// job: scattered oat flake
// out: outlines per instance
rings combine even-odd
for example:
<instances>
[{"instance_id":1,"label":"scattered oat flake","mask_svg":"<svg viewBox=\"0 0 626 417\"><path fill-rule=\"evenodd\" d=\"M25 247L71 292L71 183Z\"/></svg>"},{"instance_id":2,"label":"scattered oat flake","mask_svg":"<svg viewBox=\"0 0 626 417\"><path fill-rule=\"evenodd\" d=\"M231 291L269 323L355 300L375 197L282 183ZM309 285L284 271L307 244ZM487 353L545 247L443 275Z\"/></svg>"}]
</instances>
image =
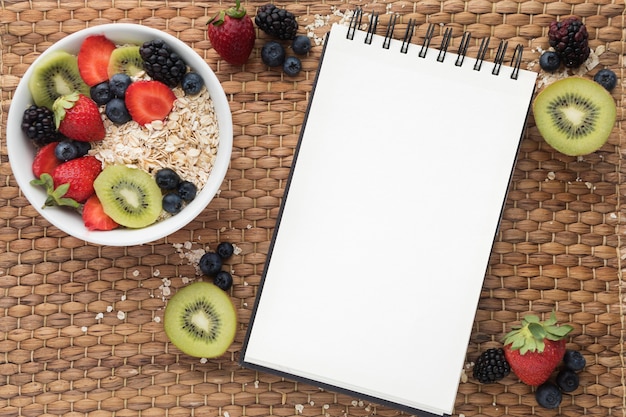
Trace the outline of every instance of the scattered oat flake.
<instances>
[{"instance_id":1,"label":"scattered oat flake","mask_svg":"<svg viewBox=\"0 0 626 417\"><path fill-rule=\"evenodd\" d=\"M109 313L113 311L113 306L109 305L108 307L107 305L106 312L110 312Z\"/></svg>"},{"instance_id":2,"label":"scattered oat flake","mask_svg":"<svg viewBox=\"0 0 626 417\"><path fill-rule=\"evenodd\" d=\"M138 277L140 273L139 270L134 270L132 274L133 274L134 277Z\"/></svg>"},{"instance_id":3,"label":"scattered oat flake","mask_svg":"<svg viewBox=\"0 0 626 417\"><path fill-rule=\"evenodd\" d=\"M223 415L225 417L230 417L229 412L225 411L224 410Z\"/></svg>"},{"instance_id":4,"label":"scattered oat flake","mask_svg":"<svg viewBox=\"0 0 626 417\"><path fill-rule=\"evenodd\" d=\"M96 313L95 319L98 320L102 319L104 316L104 314L102 313L98 313L97 315Z\"/></svg>"},{"instance_id":5,"label":"scattered oat flake","mask_svg":"<svg viewBox=\"0 0 626 417\"><path fill-rule=\"evenodd\" d=\"M552 180L554 180L556 178L556 174L555 173L551 171L552 172L548 172L547 177L547 179Z\"/></svg>"},{"instance_id":6,"label":"scattered oat flake","mask_svg":"<svg viewBox=\"0 0 626 417\"><path fill-rule=\"evenodd\" d=\"M234 255L238 255L242 253L242 248L238 247L237 245L233 244L233 249L234 249L233 253Z\"/></svg>"},{"instance_id":7,"label":"scattered oat flake","mask_svg":"<svg viewBox=\"0 0 626 417\"><path fill-rule=\"evenodd\" d=\"M127 297L126 296L125 294L121 296L121 301L125 301Z\"/></svg>"},{"instance_id":8,"label":"scattered oat flake","mask_svg":"<svg viewBox=\"0 0 626 417\"><path fill-rule=\"evenodd\" d=\"M254 386L255 388L259 388L259 381L257 380L254 381Z\"/></svg>"},{"instance_id":9,"label":"scattered oat flake","mask_svg":"<svg viewBox=\"0 0 626 417\"><path fill-rule=\"evenodd\" d=\"M81 331L86 332L88 331L88 327L86 326L82 326L81 329Z\"/></svg>"},{"instance_id":10,"label":"scattered oat flake","mask_svg":"<svg viewBox=\"0 0 626 417\"><path fill-rule=\"evenodd\" d=\"M208 362L208 359L206 358L201 358L200 360L200 364L201 363L203 364Z\"/></svg>"},{"instance_id":11,"label":"scattered oat flake","mask_svg":"<svg viewBox=\"0 0 626 417\"><path fill-rule=\"evenodd\" d=\"M117 318L120 320L124 320L126 316L125 312L121 311L118 311L117 314Z\"/></svg>"},{"instance_id":12,"label":"scattered oat flake","mask_svg":"<svg viewBox=\"0 0 626 417\"><path fill-rule=\"evenodd\" d=\"M160 270L156 269L155 271L154 269L153 275L154 277L158 277L160 274Z\"/></svg>"},{"instance_id":13,"label":"scattered oat flake","mask_svg":"<svg viewBox=\"0 0 626 417\"><path fill-rule=\"evenodd\" d=\"M154 319L154 321L158 323L161 322L161 318L159 316L155 316Z\"/></svg>"},{"instance_id":14,"label":"scattered oat flake","mask_svg":"<svg viewBox=\"0 0 626 417\"><path fill-rule=\"evenodd\" d=\"M301 404L295 404L295 409L296 413L300 413L301 414L303 412L304 408L305 407Z\"/></svg>"}]
</instances>

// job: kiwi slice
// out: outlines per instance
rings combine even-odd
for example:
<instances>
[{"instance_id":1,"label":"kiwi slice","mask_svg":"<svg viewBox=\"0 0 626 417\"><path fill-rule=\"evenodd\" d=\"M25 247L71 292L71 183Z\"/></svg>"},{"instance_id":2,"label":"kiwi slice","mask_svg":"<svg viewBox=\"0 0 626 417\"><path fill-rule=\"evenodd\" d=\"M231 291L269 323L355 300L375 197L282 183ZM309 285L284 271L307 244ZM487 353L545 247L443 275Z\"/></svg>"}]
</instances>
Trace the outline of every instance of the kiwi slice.
<instances>
[{"instance_id":1,"label":"kiwi slice","mask_svg":"<svg viewBox=\"0 0 626 417\"><path fill-rule=\"evenodd\" d=\"M109 59L108 72L109 78L114 75L120 73L124 73L130 76L134 76L143 70L143 60L139 52L139 45L124 45L113 50Z\"/></svg>"},{"instance_id":2,"label":"kiwi slice","mask_svg":"<svg viewBox=\"0 0 626 417\"><path fill-rule=\"evenodd\" d=\"M145 171L123 165L111 165L104 168L94 182L94 188L106 214L119 224L129 228L141 228L154 223L162 212L162 197L161 192L153 177Z\"/></svg>"},{"instance_id":3,"label":"kiwi slice","mask_svg":"<svg viewBox=\"0 0 626 417\"><path fill-rule=\"evenodd\" d=\"M55 51L37 61L33 73L28 82L29 90L33 98L34 103L39 106L44 106L51 109L54 102L58 97L78 91L86 96L90 97L90 89L80 76L76 56L64 51Z\"/></svg>"},{"instance_id":4,"label":"kiwi slice","mask_svg":"<svg viewBox=\"0 0 626 417\"><path fill-rule=\"evenodd\" d=\"M169 300L164 313L164 331L172 343L183 352L191 356L205 358L212 358L220 356L225 353L234 340L237 327L237 318L234 306L227 293L212 283L201 281L197 281L178 290Z\"/></svg>"},{"instance_id":5,"label":"kiwi slice","mask_svg":"<svg viewBox=\"0 0 626 417\"><path fill-rule=\"evenodd\" d=\"M551 84L538 94L533 103L533 111L536 124L539 131L546 142L558 151L570 156L586 155L595 151L605 144L613 128L616 118L616 107L614 99L602 86L591 80L580 77L569 77L557 81Z\"/></svg>"}]
</instances>

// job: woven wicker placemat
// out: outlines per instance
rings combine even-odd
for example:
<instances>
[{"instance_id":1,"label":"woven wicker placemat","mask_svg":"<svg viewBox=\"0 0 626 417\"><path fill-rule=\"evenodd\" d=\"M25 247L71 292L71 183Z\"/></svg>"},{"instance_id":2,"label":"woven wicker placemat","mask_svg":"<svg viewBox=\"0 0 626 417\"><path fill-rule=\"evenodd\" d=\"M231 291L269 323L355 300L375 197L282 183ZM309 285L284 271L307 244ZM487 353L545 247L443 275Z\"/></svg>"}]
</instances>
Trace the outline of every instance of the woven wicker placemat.
<instances>
[{"instance_id":1,"label":"woven wicker placemat","mask_svg":"<svg viewBox=\"0 0 626 417\"><path fill-rule=\"evenodd\" d=\"M319 44L303 60L303 72L292 78L261 64L260 49L267 36L260 34L249 63L242 68L221 62L206 37L206 22L221 6L216 2L119 0L95 1L0 1L2 115L0 157L0 416L197 416L282 415L336 416L395 415L397 410L266 374L241 369L237 362L291 162L321 52ZM467 354L467 380L460 380L455 415L476 416L625 416L621 258L626 255L621 243L624 189L621 185L624 107L624 0L574 0L561 2L462 0L387 1L371 2L315 1L275 2L297 15L301 32L318 39L357 6L380 13L383 25L391 12L399 14L398 34L411 17L418 23L417 43L428 21L454 27L453 48L463 30L471 30L474 40L489 36L525 46L523 66L536 69L540 48L546 48L548 22L572 14L585 18L593 51L602 52L597 66L584 76L589 76L602 67L613 68L620 80L613 94L618 106L618 123L605 147L583 158L567 157L552 150L540 137L530 117L488 269ZM233 159L219 195L198 218L182 230L152 244L122 248L93 246L68 236L43 220L19 191L8 162L5 131L7 113L18 81L37 56L57 40L86 27L111 22L137 22L172 33L193 47L216 71L231 104L234 127ZM526 312L542 314L555 310L560 321L575 327L567 347L581 351L589 363L580 376L582 385L571 395L565 395L560 410L547 410L537 406L532 389L510 375L498 384L480 385L471 377L471 362L486 348L500 345L500 337ZM236 280L231 292L242 325L229 352L219 359L204 361L186 356L168 343L160 321L169 295L196 276L194 256L222 241L232 241L242 251L227 262ZM471 237L450 236L450 257L471 243ZM463 217L464 201L459 202L457 222L472 221ZM497 105L484 115L486 121L498 114ZM245 2L249 12L266 2ZM450 335L430 341L444 344ZM395 359L393 349L381 361ZM329 233L329 244L338 238Z\"/></svg>"}]
</instances>

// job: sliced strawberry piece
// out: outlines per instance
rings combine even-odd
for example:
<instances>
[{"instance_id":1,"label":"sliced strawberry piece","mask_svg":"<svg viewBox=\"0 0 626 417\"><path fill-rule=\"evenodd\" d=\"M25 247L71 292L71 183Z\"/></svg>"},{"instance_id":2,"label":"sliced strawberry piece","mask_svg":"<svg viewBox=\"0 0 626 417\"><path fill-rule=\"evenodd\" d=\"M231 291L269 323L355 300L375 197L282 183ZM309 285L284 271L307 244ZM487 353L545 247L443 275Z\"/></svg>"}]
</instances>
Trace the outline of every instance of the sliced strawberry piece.
<instances>
[{"instance_id":1,"label":"sliced strawberry piece","mask_svg":"<svg viewBox=\"0 0 626 417\"><path fill-rule=\"evenodd\" d=\"M133 120L142 125L158 120L163 120L172 110L176 97L170 88L166 85L158 81L150 80L152 81L136 81L131 84L126 91L125 100L127 108Z\"/></svg>"},{"instance_id":2,"label":"sliced strawberry piece","mask_svg":"<svg viewBox=\"0 0 626 417\"><path fill-rule=\"evenodd\" d=\"M81 45L77 57L79 73L87 85L92 86L108 80L108 66L110 57L112 52L116 47L114 43L103 35L91 35L86 38Z\"/></svg>"},{"instance_id":3,"label":"sliced strawberry piece","mask_svg":"<svg viewBox=\"0 0 626 417\"><path fill-rule=\"evenodd\" d=\"M62 196L62 197L74 200L79 203L83 203L95 193L93 182L102 170L102 163L93 156L88 155L82 157L70 160L61 164L53 171L52 176L54 183L54 188L56 189L65 184L69 184L69 188Z\"/></svg>"},{"instance_id":4,"label":"sliced strawberry piece","mask_svg":"<svg viewBox=\"0 0 626 417\"><path fill-rule=\"evenodd\" d=\"M89 230L96 230L105 231L112 230L120 226L104 212L102 205L98 197L94 194L84 203L82 215L85 227Z\"/></svg>"},{"instance_id":5,"label":"sliced strawberry piece","mask_svg":"<svg viewBox=\"0 0 626 417\"><path fill-rule=\"evenodd\" d=\"M55 168L63 162L55 156L55 149L58 142L53 142L46 145L39 149L34 158L32 165L32 169L33 173L36 178L40 178L43 173L52 174Z\"/></svg>"}]
</instances>

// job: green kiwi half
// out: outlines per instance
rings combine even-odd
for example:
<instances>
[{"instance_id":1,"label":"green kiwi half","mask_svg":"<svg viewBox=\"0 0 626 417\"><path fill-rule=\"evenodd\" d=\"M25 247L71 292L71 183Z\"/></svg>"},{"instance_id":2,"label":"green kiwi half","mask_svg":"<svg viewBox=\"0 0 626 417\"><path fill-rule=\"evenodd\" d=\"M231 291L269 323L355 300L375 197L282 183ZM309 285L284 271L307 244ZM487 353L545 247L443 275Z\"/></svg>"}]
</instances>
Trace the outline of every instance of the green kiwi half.
<instances>
[{"instance_id":1,"label":"green kiwi half","mask_svg":"<svg viewBox=\"0 0 626 417\"><path fill-rule=\"evenodd\" d=\"M119 224L129 228L139 228L147 226L155 222L158 218L162 211L162 193L155 180L151 175L142 170L121 165L111 165L104 168L94 182L94 188L106 214Z\"/></svg>"},{"instance_id":2,"label":"green kiwi half","mask_svg":"<svg viewBox=\"0 0 626 417\"><path fill-rule=\"evenodd\" d=\"M211 283L202 281L197 281L180 289L171 297L166 306L164 314L164 329L167 336L174 345L183 352L191 356L203 358L212 358L220 356L225 353L234 340L237 328L237 318L234 306L227 293Z\"/></svg>"},{"instance_id":3,"label":"green kiwi half","mask_svg":"<svg viewBox=\"0 0 626 417\"><path fill-rule=\"evenodd\" d=\"M134 76L143 70L143 60L139 52L139 45L125 45L117 48L112 52L110 58L109 57L108 71L109 78L118 73L124 73L130 76Z\"/></svg>"},{"instance_id":4,"label":"green kiwi half","mask_svg":"<svg viewBox=\"0 0 626 417\"><path fill-rule=\"evenodd\" d=\"M604 87L591 80L580 77L569 77L557 81L549 85L537 95L533 103L533 112L537 128L546 142L558 151L570 156L586 155L595 151L605 144L614 126L616 118L616 106L614 100Z\"/></svg>"},{"instance_id":5,"label":"green kiwi half","mask_svg":"<svg viewBox=\"0 0 626 417\"><path fill-rule=\"evenodd\" d=\"M33 98L34 103L39 106L44 106L51 109L54 102L58 97L72 93L77 91L89 97L90 95L90 89L80 76L76 56L70 54L64 51L55 51L37 61L33 73L28 82L29 90Z\"/></svg>"}]
</instances>

